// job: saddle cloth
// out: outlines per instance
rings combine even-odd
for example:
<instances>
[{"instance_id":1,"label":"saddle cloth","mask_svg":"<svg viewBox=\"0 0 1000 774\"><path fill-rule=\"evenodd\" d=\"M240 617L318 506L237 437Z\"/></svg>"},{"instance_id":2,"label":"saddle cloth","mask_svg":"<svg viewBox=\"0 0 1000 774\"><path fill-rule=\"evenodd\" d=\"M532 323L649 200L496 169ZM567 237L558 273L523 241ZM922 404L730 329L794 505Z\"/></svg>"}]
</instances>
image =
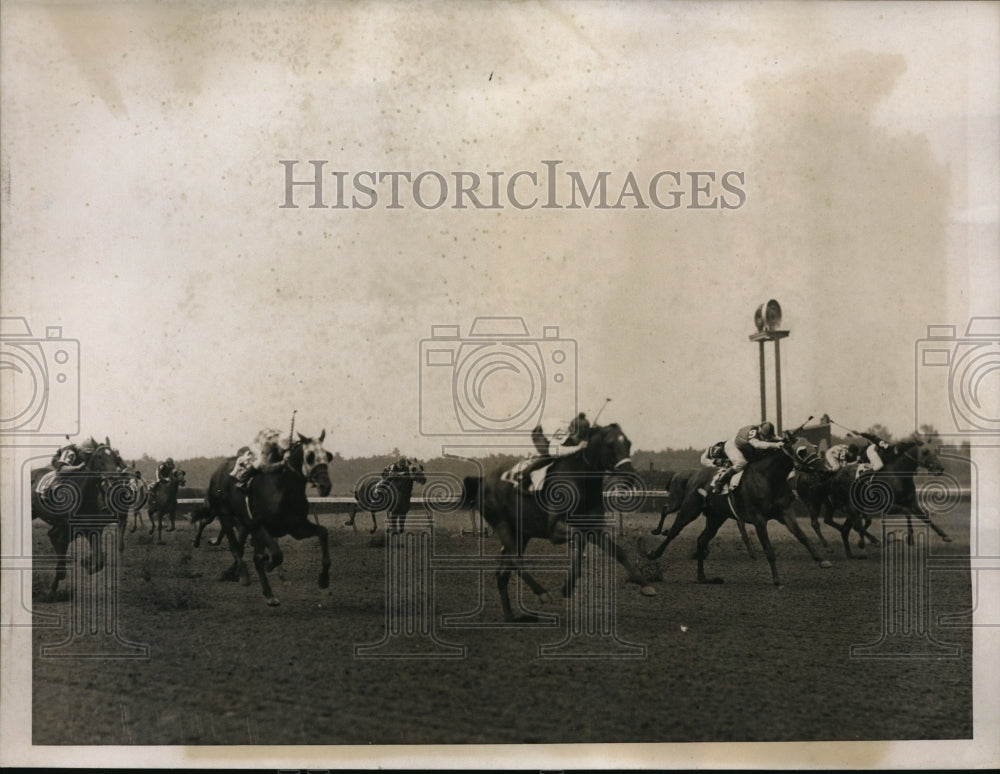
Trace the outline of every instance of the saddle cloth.
<instances>
[{"instance_id":1,"label":"saddle cloth","mask_svg":"<svg viewBox=\"0 0 1000 774\"><path fill-rule=\"evenodd\" d=\"M525 479L524 472L528 466L534 462L536 458L528 458L520 461L501 475L501 481L509 484L525 494L533 494L541 490L546 474L552 463L552 461L530 472L528 480Z\"/></svg>"},{"instance_id":2,"label":"saddle cloth","mask_svg":"<svg viewBox=\"0 0 1000 774\"><path fill-rule=\"evenodd\" d=\"M742 469L733 474L720 493L723 494L728 494L735 490L739 484L745 469ZM713 492L719 479L727 469L721 467L715 474L709 483L709 490Z\"/></svg>"},{"instance_id":3,"label":"saddle cloth","mask_svg":"<svg viewBox=\"0 0 1000 774\"><path fill-rule=\"evenodd\" d=\"M52 470L46 473L40 478L36 486L35 491L40 495L46 495L48 491L52 486L58 475L57 471Z\"/></svg>"}]
</instances>

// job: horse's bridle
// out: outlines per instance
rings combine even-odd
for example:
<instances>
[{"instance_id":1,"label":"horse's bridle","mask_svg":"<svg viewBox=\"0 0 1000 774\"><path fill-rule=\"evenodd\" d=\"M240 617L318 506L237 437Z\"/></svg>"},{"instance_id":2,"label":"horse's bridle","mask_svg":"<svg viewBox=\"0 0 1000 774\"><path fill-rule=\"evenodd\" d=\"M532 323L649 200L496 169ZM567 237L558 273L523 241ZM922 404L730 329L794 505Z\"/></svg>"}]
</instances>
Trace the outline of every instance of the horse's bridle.
<instances>
[{"instance_id":1,"label":"horse's bridle","mask_svg":"<svg viewBox=\"0 0 1000 774\"><path fill-rule=\"evenodd\" d=\"M589 438L587 447L580 451L581 457L588 465L593 465L593 461L587 456L587 453L591 447L589 446ZM631 463L631 457L629 456L621 459L612 466L609 470L614 471L626 463Z\"/></svg>"},{"instance_id":2,"label":"horse's bridle","mask_svg":"<svg viewBox=\"0 0 1000 774\"><path fill-rule=\"evenodd\" d=\"M921 460L921 455L918 453L915 457L909 453L916 450L919 446L912 446L909 450L901 452L899 456L909 459L915 463L918 468L923 467L933 474L944 472L944 469L939 460L935 460L936 464L933 466Z\"/></svg>"},{"instance_id":3,"label":"horse's bridle","mask_svg":"<svg viewBox=\"0 0 1000 774\"><path fill-rule=\"evenodd\" d=\"M821 459L818 451L811 451L804 459L800 459L791 449L789 444L783 443L781 447L781 451L792 460L794 470L803 470L807 472L814 472L812 466Z\"/></svg>"}]
</instances>

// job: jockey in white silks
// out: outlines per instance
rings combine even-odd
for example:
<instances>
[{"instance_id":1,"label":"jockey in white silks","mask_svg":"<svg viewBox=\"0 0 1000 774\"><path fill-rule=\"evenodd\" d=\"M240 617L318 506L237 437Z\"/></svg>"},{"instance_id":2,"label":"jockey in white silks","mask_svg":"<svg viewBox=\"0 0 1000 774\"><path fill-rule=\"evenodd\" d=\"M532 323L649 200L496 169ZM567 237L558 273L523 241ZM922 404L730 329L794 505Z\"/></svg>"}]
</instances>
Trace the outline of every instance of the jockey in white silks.
<instances>
[{"instance_id":1,"label":"jockey in white silks","mask_svg":"<svg viewBox=\"0 0 1000 774\"><path fill-rule=\"evenodd\" d=\"M259 470L271 470L276 465L282 464L290 446L290 440L281 438L280 431L270 428L266 428L257 433L251 446L245 446L240 449L233 469L229 474L236 479L238 487L245 489L254 473Z\"/></svg>"},{"instance_id":2,"label":"jockey in white silks","mask_svg":"<svg viewBox=\"0 0 1000 774\"><path fill-rule=\"evenodd\" d=\"M541 469L557 458L568 456L587 448L587 438L591 425L582 411L565 425L557 421L543 419L531 432L531 438L538 454L522 461L510 472L514 481L520 482L525 491L532 492L537 491L544 477Z\"/></svg>"},{"instance_id":3,"label":"jockey in white silks","mask_svg":"<svg viewBox=\"0 0 1000 774\"><path fill-rule=\"evenodd\" d=\"M837 444L829 448L824 455L827 468L831 471L836 471L849 464L856 462L859 457L859 450L856 444Z\"/></svg>"}]
</instances>

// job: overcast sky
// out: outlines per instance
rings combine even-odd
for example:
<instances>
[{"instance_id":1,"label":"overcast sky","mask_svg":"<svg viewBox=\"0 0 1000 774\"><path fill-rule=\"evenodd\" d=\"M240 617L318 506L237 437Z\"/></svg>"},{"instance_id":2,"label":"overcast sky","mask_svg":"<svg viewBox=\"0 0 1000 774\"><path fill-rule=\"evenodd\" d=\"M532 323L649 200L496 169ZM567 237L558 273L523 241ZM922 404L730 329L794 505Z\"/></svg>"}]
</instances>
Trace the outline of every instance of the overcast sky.
<instances>
[{"instance_id":1,"label":"overcast sky","mask_svg":"<svg viewBox=\"0 0 1000 774\"><path fill-rule=\"evenodd\" d=\"M487 414L506 402L566 419L577 408L619 422L638 449L706 445L759 418L757 345L749 342L755 306L772 297L781 301L790 335L781 345L785 427L825 412L851 428L881 422L901 436L919 419L953 428L938 371L915 388L917 344L931 323L964 326L970 315L999 315L997 6L950 4L387 4L193 4L60 7L4 3L2 48L3 232L0 296L4 316L25 316L37 336L53 325L80 342L81 431L112 438L127 457L231 454L262 426L286 428L293 408L303 433L328 432L327 448L347 456L401 451L431 457L444 442L420 432L458 426L451 390L455 375L481 378ZM656 172L677 171L687 192L680 208L599 209L418 207L404 181L400 209L387 208L387 181L374 208L310 208L312 194L301 186L286 209L283 160L298 160L297 179L309 178L313 160L325 160L326 205L335 201L335 171L346 172L347 201L358 171L439 172L454 190L455 170L479 174L481 200L520 169L546 180L545 160L559 160L560 203L569 203L569 170L589 184L605 171L613 204L631 171L644 198ZM470 324L482 316L523 317L544 365L533 398L523 392L531 371L462 372ZM734 208L691 209L690 171L717 174L707 200L723 194ZM459 337L441 346L421 344L438 325L459 326ZM454 354L452 367L426 365L427 347ZM547 192L522 176L515 193L523 202ZM742 197L719 187L719 176L737 172ZM428 177L425 196L433 203L436 178Z\"/></svg>"}]
</instances>

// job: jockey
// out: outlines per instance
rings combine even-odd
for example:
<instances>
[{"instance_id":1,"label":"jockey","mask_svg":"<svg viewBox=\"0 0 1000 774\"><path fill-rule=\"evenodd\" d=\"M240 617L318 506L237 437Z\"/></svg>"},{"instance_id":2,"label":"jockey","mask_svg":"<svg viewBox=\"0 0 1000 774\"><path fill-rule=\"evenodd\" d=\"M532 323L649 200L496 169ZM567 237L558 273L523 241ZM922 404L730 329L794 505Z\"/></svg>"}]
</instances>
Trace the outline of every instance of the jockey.
<instances>
[{"instance_id":1,"label":"jockey","mask_svg":"<svg viewBox=\"0 0 1000 774\"><path fill-rule=\"evenodd\" d=\"M731 466L731 462L725 452L725 441L720 441L707 448L703 453L700 460L701 465L708 467L718 467L723 468Z\"/></svg>"},{"instance_id":2,"label":"jockey","mask_svg":"<svg viewBox=\"0 0 1000 774\"><path fill-rule=\"evenodd\" d=\"M857 444L839 444L832 446L826 451L825 456L826 465L831 472L838 470L846 465L851 464L857 461L860 453Z\"/></svg>"},{"instance_id":3,"label":"jockey","mask_svg":"<svg viewBox=\"0 0 1000 774\"><path fill-rule=\"evenodd\" d=\"M79 445L70 444L58 450L51 460L52 467L59 473L81 470L86 466L90 456L96 449L96 443L91 439L87 439Z\"/></svg>"},{"instance_id":4,"label":"jockey","mask_svg":"<svg viewBox=\"0 0 1000 774\"><path fill-rule=\"evenodd\" d=\"M156 468L156 477L150 488L150 492L155 492L160 485L169 483L176 467L173 458L169 457Z\"/></svg>"},{"instance_id":5,"label":"jockey","mask_svg":"<svg viewBox=\"0 0 1000 774\"><path fill-rule=\"evenodd\" d=\"M287 456L291 444L282 439L278 430L267 428L262 430L255 436L253 445L241 447L237 454L237 458L233 470L229 473L236 481L239 488L246 490L252 476L256 471L271 472L280 468Z\"/></svg>"},{"instance_id":6,"label":"jockey","mask_svg":"<svg viewBox=\"0 0 1000 774\"><path fill-rule=\"evenodd\" d=\"M538 454L523 461L516 466L513 472L515 479L521 481L527 491L531 491L531 473L558 458L568 456L586 448L587 444L586 438L591 428L590 422L582 411L570 421L565 429L560 426L552 429L549 435L541 423L531 431L531 438Z\"/></svg>"},{"instance_id":7,"label":"jockey","mask_svg":"<svg viewBox=\"0 0 1000 774\"><path fill-rule=\"evenodd\" d=\"M89 460L90 455L96 450L96 442L92 438L82 441L79 445L71 443L57 450L51 460L52 471L41 478L36 487L36 493L45 496L54 484L57 477L85 469Z\"/></svg>"},{"instance_id":8,"label":"jockey","mask_svg":"<svg viewBox=\"0 0 1000 774\"><path fill-rule=\"evenodd\" d=\"M715 480L713 486L714 493L721 494L729 480L739 471L746 467L749 462L759 458L772 450L781 448L783 444L775 435L775 428L771 422L766 421L759 424L745 426L738 431L734 438L727 441L724 446L725 452L732 463L731 467L723 471Z\"/></svg>"},{"instance_id":9,"label":"jockey","mask_svg":"<svg viewBox=\"0 0 1000 774\"><path fill-rule=\"evenodd\" d=\"M869 472L876 472L882 469L884 462L881 457L881 453L890 449L891 445L873 433L862 432L857 434L871 442L865 449L865 453L868 463L864 463L859 466L859 474Z\"/></svg>"}]
</instances>

